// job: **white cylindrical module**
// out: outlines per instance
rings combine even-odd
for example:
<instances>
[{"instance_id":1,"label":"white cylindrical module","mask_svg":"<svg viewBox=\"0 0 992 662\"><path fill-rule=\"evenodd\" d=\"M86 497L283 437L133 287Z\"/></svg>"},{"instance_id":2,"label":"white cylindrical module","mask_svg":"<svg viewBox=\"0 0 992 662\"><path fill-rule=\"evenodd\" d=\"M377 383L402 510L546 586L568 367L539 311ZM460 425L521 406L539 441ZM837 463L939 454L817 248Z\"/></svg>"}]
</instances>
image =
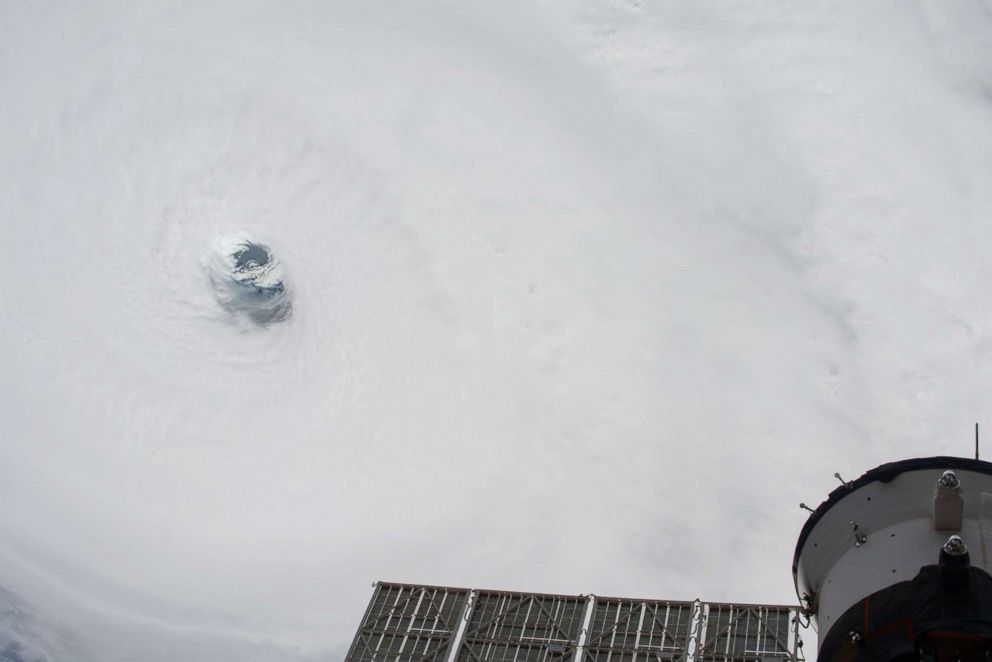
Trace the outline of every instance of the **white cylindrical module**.
<instances>
[{"instance_id":1,"label":"white cylindrical module","mask_svg":"<svg viewBox=\"0 0 992 662\"><path fill-rule=\"evenodd\" d=\"M910 459L883 465L838 488L811 514L798 539L793 565L797 596L819 631L819 662L847 660L992 660L992 534L992 463L961 458L934 457Z\"/></svg>"}]
</instances>

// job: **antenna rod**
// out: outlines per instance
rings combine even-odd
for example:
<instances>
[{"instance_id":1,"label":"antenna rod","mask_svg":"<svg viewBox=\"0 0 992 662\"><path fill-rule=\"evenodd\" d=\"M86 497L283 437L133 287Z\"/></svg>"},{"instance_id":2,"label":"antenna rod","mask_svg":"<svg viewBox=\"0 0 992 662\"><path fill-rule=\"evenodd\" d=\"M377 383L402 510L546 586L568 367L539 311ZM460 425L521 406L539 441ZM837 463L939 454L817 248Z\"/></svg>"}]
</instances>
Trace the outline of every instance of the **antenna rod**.
<instances>
[{"instance_id":1,"label":"antenna rod","mask_svg":"<svg viewBox=\"0 0 992 662\"><path fill-rule=\"evenodd\" d=\"M978 460L979 458L979 425L976 421L975 428L975 459Z\"/></svg>"}]
</instances>

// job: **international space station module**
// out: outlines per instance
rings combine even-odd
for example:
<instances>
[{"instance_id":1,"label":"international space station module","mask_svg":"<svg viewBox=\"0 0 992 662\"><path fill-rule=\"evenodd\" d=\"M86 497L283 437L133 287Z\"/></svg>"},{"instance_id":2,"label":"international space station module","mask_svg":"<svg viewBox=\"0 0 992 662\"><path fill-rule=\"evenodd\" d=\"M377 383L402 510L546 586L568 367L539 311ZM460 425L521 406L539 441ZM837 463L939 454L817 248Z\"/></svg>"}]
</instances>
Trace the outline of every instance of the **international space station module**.
<instances>
[{"instance_id":1,"label":"international space station module","mask_svg":"<svg viewBox=\"0 0 992 662\"><path fill-rule=\"evenodd\" d=\"M798 539L793 562L794 579L803 612L817 628L819 662L876 661L964 662L992 660L992 500L992 463L955 457L914 458L882 465L837 488L810 515Z\"/></svg>"}]
</instances>

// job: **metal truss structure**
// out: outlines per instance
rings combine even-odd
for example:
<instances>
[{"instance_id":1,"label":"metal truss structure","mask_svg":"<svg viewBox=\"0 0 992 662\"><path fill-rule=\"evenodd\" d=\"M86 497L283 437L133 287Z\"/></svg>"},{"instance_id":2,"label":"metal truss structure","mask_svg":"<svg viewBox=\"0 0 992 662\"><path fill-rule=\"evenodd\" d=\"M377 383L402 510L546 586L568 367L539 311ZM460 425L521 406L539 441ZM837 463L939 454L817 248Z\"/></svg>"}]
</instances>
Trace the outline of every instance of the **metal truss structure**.
<instances>
[{"instance_id":1,"label":"metal truss structure","mask_svg":"<svg viewBox=\"0 0 992 662\"><path fill-rule=\"evenodd\" d=\"M379 582L345 661L350 662L736 662L800 662L799 607L770 605L745 605L581 596L569 596L401 584Z\"/></svg>"}]
</instances>

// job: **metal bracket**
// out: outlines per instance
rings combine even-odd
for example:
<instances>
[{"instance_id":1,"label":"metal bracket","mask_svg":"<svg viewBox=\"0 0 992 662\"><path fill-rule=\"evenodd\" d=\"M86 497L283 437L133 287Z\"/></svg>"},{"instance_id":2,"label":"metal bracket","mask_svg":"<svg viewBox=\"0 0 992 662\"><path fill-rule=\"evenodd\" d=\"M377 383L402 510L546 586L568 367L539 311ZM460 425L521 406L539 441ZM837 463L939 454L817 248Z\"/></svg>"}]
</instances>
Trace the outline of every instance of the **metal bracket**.
<instances>
[{"instance_id":1,"label":"metal bracket","mask_svg":"<svg viewBox=\"0 0 992 662\"><path fill-rule=\"evenodd\" d=\"M868 540L867 535L862 532L858 523L852 520L850 523L851 524L855 540L855 547L859 547L865 544Z\"/></svg>"}]
</instances>

